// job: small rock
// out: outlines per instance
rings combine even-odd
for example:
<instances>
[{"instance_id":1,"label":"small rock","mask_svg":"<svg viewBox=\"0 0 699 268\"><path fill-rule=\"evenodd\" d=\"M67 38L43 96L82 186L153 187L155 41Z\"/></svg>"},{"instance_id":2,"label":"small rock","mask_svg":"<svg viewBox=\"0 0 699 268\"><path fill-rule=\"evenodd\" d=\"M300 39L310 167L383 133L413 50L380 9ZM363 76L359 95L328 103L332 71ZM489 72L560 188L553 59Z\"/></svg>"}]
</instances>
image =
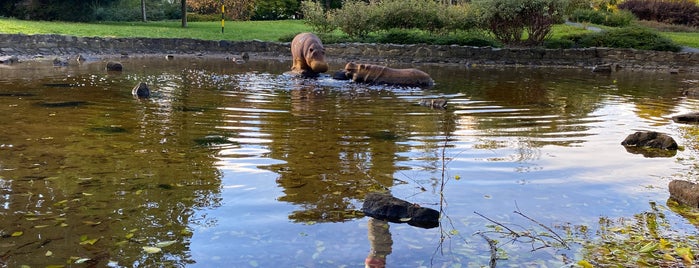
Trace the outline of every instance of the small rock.
<instances>
[{"instance_id":1,"label":"small rock","mask_svg":"<svg viewBox=\"0 0 699 268\"><path fill-rule=\"evenodd\" d=\"M699 185L691 182L680 180L672 180L669 184L669 190L671 198L672 198L680 203L693 208L699 208Z\"/></svg>"},{"instance_id":2,"label":"small rock","mask_svg":"<svg viewBox=\"0 0 699 268\"><path fill-rule=\"evenodd\" d=\"M58 58L54 58L53 62L53 66L56 67L63 67L68 66L68 61L64 59Z\"/></svg>"},{"instance_id":3,"label":"small rock","mask_svg":"<svg viewBox=\"0 0 699 268\"><path fill-rule=\"evenodd\" d=\"M111 61L107 63L106 68L107 71L122 71L123 69L122 63L118 62Z\"/></svg>"},{"instance_id":4,"label":"small rock","mask_svg":"<svg viewBox=\"0 0 699 268\"><path fill-rule=\"evenodd\" d=\"M174 55L167 55L165 56L166 60L170 60L174 59Z\"/></svg>"},{"instance_id":5,"label":"small rock","mask_svg":"<svg viewBox=\"0 0 699 268\"><path fill-rule=\"evenodd\" d=\"M362 211L368 216L381 220L397 223L408 223L409 225L424 228L433 228L439 226L439 212L433 209L419 206L397 198L387 193L368 193L363 204Z\"/></svg>"},{"instance_id":6,"label":"small rock","mask_svg":"<svg viewBox=\"0 0 699 268\"><path fill-rule=\"evenodd\" d=\"M16 56L0 56L0 63L3 64L11 64L19 62L18 57Z\"/></svg>"},{"instance_id":7,"label":"small rock","mask_svg":"<svg viewBox=\"0 0 699 268\"><path fill-rule=\"evenodd\" d=\"M681 123L699 123L699 112L692 112L694 113L680 114L682 115L673 116L672 119L674 122Z\"/></svg>"},{"instance_id":8,"label":"small rock","mask_svg":"<svg viewBox=\"0 0 699 268\"><path fill-rule=\"evenodd\" d=\"M640 131L633 134L628 135L625 140L620 143L625 146L647 147L659 149L672 150L678 150L678 145L673 138L666 134L653 131Z\"/></svg>"},{"instance_id":9,"label":"small rock","mask_svg":"<svg viewBox=\"0 0 699 268\"><path fill-rule=\"evenodd\" d=\"M146 98L150 97L150 90L146 83L142 82L141 82L135 86L132 90L132 95L139 98Z\"/></svg>"},{"instance_id":10,"label":"small rock","mask_svg":"<svg viewBox=\"0 0 699 268\"><path fill-rule=\"evenodd\" d=\"M447 104L447 100L445 99L424 99L420 100L419 105L426 107L437 109L446 109Z\"/></svg>"},{"instance_id":11,"label":"small rock","mask_svg":"<svg viewBox=\"0 0 699 268\"><path fill-rule=\"evenodd\" d=\"M618 70L620 67L618 64L614 63L612 64L605 64L597 65L593 67L592 71L598 73L610 73L618 71Z\"/></svg>"}]
</instances>

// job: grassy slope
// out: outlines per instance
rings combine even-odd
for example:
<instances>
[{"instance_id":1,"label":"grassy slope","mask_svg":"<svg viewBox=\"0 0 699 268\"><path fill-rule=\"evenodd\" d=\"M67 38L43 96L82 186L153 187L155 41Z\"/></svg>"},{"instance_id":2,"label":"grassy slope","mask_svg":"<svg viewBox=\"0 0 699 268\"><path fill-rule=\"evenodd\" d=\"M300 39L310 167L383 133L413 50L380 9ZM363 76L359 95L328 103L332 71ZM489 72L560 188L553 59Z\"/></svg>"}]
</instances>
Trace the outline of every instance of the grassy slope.
<instances>
[{"instance_id":1,"label":"grassy slope","mask_svg":"<svg viewBox=\"0 0 699 268\"><path fill-rule=\"evenodd\" d=\"M299 20L267 21L228 21L225 25L224 33L222 35L220 22L188 22L188 28L181 28L181 21L135 22L83 23L29 21L0 18L0 33L47 34L59 34L80 36L121 37L183 38L189 38L209 40L246 40L279 41L279 37L289 37L296 33L312 29ZM681 45L699 48L699 32L663 32L662 34ZM586 30L564 25L556 25L553 29L552 37L556 38L566 34L581 32Z\"/></svg>"}]
</instances>

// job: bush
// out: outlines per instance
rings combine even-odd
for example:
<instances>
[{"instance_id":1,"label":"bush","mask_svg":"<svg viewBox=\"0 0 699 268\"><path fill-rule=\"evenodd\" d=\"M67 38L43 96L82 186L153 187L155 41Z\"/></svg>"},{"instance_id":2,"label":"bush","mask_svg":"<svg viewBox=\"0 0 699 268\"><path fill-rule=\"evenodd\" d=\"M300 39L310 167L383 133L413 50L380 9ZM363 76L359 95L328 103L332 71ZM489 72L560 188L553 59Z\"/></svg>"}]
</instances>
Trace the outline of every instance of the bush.
<instances>
[{"instance_id":1,"label":"bush","mask_svg":"<svg viewBox=\"0 0 699 268\"><path fill-rule=\"evenodd\" d=\"M477 16L473 15L473 10L470 5L464 4L459 4L455 5L449 5L447 8L442 10L442 12L438 12L438 19L442 21L443 28L440 30L445 31L452 31L469 30L474 29L478 26Z\"/></svg>"},{"instance_id":2,"label":"bush","mask_svg":"<svg viewBox=\"0 0 699 268\"><path fill-rule=\"evenodd\" d=\"M670 1L650 0L628 0L617 6L621 9L627 10L631 12L641 20L647 20L673 24L684 25L695 27L699 27L699 7L696 2L689 0L674 0Z\"/></svg>"},{"instance_id":3,"label":"bush","mask_svg":"<svg viewBox=\"0 0 699 268\"><path fill-rule=\"evenodd\" d=\"M615 12L600 11L596 11L591 9L578 9L573 12L570 16L570 21L582 22L586 22L596 24L604 25L612 27L625 27L630 25L633 20L635 20L635 16L631 13L627 11L622 10Z\"/></svg>"},{"instance_id":4,"label":"bush","mask_svg":"<svg viewBox=\"0 0 699 268\"><path fill-rule=\"evenodd\" d=\"M549 39L551 40L546 40L544 43L544 47L550 49L567 49L572 48L575 46L575 42L571 40L567 39Z\"/></svg>"},{"instance_id":5,"label":"bush","mask_svg":"<svg viewBox=\"0 0 699 268\"><path fill-rule=\"evenodd\" d=\"M679 52L682 48L670 40L656 33L645 28L635 27L625 27L602 32L589 34L568 36L566 39L571 40L581 47L601 47L624 48L630 48L646 50L667 51Z\"/></svg>"},{"instance_id":6,"label":"bush","mask_svg":"<svg viewBox=\"0 0 699 268\"><path fill-rule=\"evenodd\" d=\"M305 23L309 25L315 32L322 33L327 33L331 32L337 28L337 26L333 24L331 16L329 12L324 11L320 3L312 1L303 1L301 4L301 11L305 19Z\"/></svg>"},{"instance_id":7,"label":"bush","mask_svg":"<svg viewBox=\"0 0 699 268\"><path fill-rule=\"evenodd\" d=\"M414 29L433 30L443 28L443 22L439 19L439 15L445 7L435 1L427 0L383 0L371 6L376 7L380 19L377 23L378 28L382 30L397 29Z\"/></svg>"},{"instance_id":8,"label":"bush","mask_svg":"<svg viewBox=\"0 0 699 268\"><path fill-rule=\"evenodd\" d=\"M334 10L330 12L329 16L332 23L334 25L352 38L363 38L373 31L377 28L375 22L377 21L375 9L371 7L363 1L359 0L347 0L341 9Z\"/></svg>"},{"instance_id":9,"label":"bush","mask_svg":"<svg viewBox=\"0 0 699 268\"><path fill-rule=\"evenodd\" d=\"M499 41L507 45L540 45L549 34L553 24L563 21L563 14L566 4L565 0L474 0L474 5L478 11L477 14L481 14L480 21L481 26L490 30ZM525 31L529 34L527 40L521 40Z\"/></svg>"}]
</instances>

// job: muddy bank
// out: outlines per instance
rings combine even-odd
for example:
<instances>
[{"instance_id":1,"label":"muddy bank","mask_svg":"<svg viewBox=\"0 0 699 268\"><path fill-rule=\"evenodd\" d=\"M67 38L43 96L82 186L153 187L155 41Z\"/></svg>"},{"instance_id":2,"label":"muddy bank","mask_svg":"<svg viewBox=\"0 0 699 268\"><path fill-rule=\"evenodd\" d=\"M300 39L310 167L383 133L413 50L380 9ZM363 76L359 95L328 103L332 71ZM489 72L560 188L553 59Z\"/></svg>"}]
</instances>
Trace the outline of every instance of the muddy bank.
<instances>
[{"instance_id":1,"label":"muddy bank","mask_svg":"<svg viewBox=\"0 0 699 268\"><path fill-rule=\"evenodd\" d=\"M699 53L687 52L667 52L626 49L595 48L573 49L511 48L474 47L453 45L449 46L427 45L422 44L412 45L346 43L342 44L326 44L326 51L328 60L341 62L354 60L388 64L395 63L479 65L532 66L545 66L591 68L601 65L614 65L624 69L698 73L699 69ZM173 54L203 56L221 56L235 58L246 53L252 59L279 58L290 57L289 43L253 41L218 41L187 39L83 37L55 35L0 34L0 56L16 56L21 60L40 58L89 56L96 57L117 57L121 55L160 55Z\"/></svg>"}]
</instances>

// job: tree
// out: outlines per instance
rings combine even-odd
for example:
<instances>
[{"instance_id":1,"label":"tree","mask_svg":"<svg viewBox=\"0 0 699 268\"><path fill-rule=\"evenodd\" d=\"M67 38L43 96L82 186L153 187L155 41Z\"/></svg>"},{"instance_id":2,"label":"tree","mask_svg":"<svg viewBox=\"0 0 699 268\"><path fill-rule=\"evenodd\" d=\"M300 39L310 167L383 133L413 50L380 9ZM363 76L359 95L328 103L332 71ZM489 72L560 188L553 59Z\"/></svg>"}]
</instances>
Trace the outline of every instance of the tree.
<instances>
[{"instance_id":1,"label":"tree","mask_svg":"<svg viewBox=\"0 0 699 268\"><path fill-rule=\"evenodd\" d=\"M187 27L187 5L186 0L181 0L181 4L182 22L182 27L185 28Z\"/></svg>"},{"instance_id":2,"label":"tree","mask_svg":"<svg viewBox=\"0 0 699 268\"><path fill-rule=\"evenodd\" d=\"M142 21L145 22L147 21L146 13L146 9L145 0L141 0L141 7Z\"/></svg>"}]
</instances>

